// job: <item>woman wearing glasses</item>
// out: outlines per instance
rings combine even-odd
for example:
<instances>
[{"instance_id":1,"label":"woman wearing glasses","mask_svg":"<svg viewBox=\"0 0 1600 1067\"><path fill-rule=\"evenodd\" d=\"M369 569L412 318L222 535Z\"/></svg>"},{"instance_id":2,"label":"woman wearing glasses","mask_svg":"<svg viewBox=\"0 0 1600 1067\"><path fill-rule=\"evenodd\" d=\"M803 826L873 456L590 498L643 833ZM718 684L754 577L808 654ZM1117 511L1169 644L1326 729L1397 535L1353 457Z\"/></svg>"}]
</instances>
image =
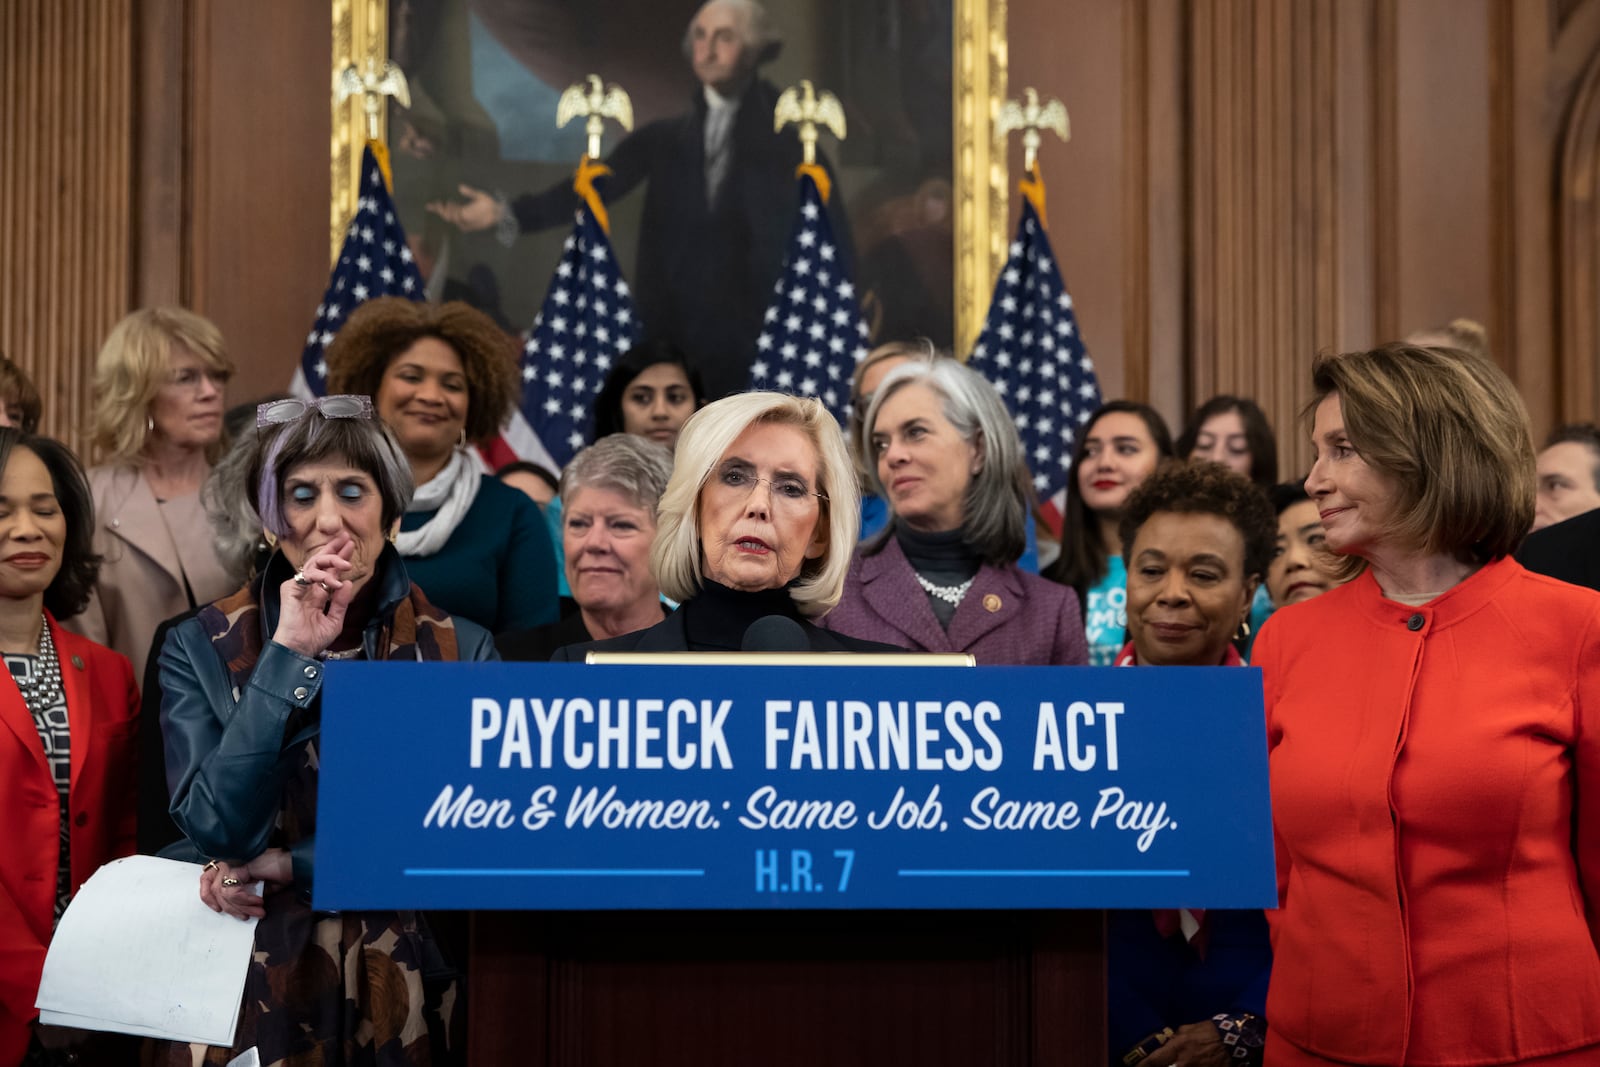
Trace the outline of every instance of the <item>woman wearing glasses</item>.
<instances>
[{"instance_id":1,"label":"woman wearing glasses","mask_svg":"<svg viewBox=\"0 0 1600 1067\"><path fill-rule=\"evenodd\" d=\"M180 308L151 308L133 312L115 326L102 347L95 366L94 443L107 460L88 474L94 505L94 551L102 557L99 579L87 608L69 624L72 629L129 657L137 677L142 677L154 633L161 622L225 594L243 575L231 573L215 552L199 494L208 473L223 451L223 391L234 369L217 328L206 319Z\"/></svg>"},{"instance_id":2,"label":"woman wearing glasses","mask_svg":"<svg viewBox=\"0 0 1600 1067\"><path fill-rule=\"evenodd\" d=\"M521 394L516 343L486 316L458 301L435 306L398 298L383 298L366 302L351 315L326 352L330 391L372 396L379 419L391 430L407 459L417 489L402 522L397 546L415 580L445 609L497 633L553 623L557 617L557 565L549 527L537 506L524 494L487 475L468 445L494 437Z\"/></svg>"},{"instance_id":3,"label":"woman wearing glasses","mask_svg":"<svg viewBox=\"0 0 1600 1067\"><path fill-rule=\"evenodd\" d=\"M556 660L581 660L586 651L739 651L746 647L746 631L758 620L778 615L794 625L782 647L762 646L773 651L898 651L893 646L836 635L811 623L838 602L859 522L859 506L853 470L837 422L819 401L766 392L735 394L705 406L684 424L675 454L673 471L659 505L657 533L649 561L663 593L683 606L663 621L637 633L557 650Z\"/></svg>"},{"instance_id":4,"label":"woman wearing glasses","mask_svg":"<svg viewBox=\"0 0 1600 1067\"><path fill-rule=\"evenodd\" d=\"M1077 596L1072 590L1021 570L1017 565L1026 543L1025 523L1032 496L1016 428L997 393L982 376L952 359L903 362L882 379L866 416L867 436L860 463L871 473L873 490L888 501L892 513L884 530L863 544L850 568L841 602L824 623L839 634L884 636L910 649L935 652L971 652L980 663L1000 665L1081 665L1087 661L1087 649Z\"/></svg>"},{"instance_id":5,"label":"woman wearing glasses","mask_svg":"<svg viewBox=\"0 0 1600 1067\"><path fill-rule=\"evenodd\" d=\"M173 817L198 851L213 858L201 875L199 896L211 909L236 917L261 916L233 1049L167 1047L162 1064L226 1063L246 1049L257 1047L262 1065L301 1062L426 1065L444 1056L455 997L451 984L430 985L437 953L421 916L414 913L314 913L309 904L316 833L320 694L328 659L431 661L494 659L493 644L484 629L432 606L389 541L412 494L410 464L365 397L333 395L309 405L296 399L262 405L247 481L263 528L276 538L277 549L254 582L173 628L159 654L163 719Z\"/></svg>"}]
</instances>

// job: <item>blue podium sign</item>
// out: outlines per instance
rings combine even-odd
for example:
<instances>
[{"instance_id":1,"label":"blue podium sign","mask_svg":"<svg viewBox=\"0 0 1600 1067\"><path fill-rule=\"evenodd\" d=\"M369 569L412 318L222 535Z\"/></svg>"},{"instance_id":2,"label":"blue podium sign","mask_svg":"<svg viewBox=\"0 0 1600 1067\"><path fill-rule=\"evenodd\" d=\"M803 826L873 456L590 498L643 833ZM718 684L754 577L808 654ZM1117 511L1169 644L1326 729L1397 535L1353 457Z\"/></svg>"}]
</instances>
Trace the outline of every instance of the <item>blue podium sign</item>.
<instances>
[{"instance_id":1,"label":"blue podium sign","mask_svg":"<svg viewBox=\"0 0 1600 1067\"><path fill-rule=\"evenodd\" d=\"M705 666L330 663L324 686L315 905L326 910L420 907L498 909L805 908L1271 907L1275 896L1261 680L1255 668L974 668Z\"/></svg>"}]
</instances>

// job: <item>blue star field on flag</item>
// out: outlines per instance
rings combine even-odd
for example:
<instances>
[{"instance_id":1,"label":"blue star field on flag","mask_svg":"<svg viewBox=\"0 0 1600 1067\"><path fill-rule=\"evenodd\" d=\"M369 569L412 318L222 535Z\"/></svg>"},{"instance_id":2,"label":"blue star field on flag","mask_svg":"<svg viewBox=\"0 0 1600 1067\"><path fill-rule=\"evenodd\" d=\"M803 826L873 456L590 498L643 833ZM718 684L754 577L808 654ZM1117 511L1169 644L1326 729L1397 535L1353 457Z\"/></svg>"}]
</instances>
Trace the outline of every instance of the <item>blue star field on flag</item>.
<instances>
[{"instance_id":1,"label":"blue star field on flag","mask_svg":"<svg viewBox=\"0 0 1600 1067\"><path fill-rule=\"evenodd\" d=\"M1103 401L1094 367L1081 338L1073 306L1044 228L1031 200L1024 198L1021 220L993 294L985 324L968 362L995 386L1014 417L1038 494L1047 501L1066 487L1077 432Z\"/></svg>"},{"instance_id":2,"label":"blue star field on flag","mask_svg":"<svg viewBox=\"0 0 1600 1067\"><path fill-rule=\"evenodd\" d=\"M594 401L615 358L636 344L642 328L628 287L607 235L586 203L580 207L544 301L525 342L521 364L523 380L521 413L556 463L564 466L592 437Z\"/></svg>"},{"instance_id":3,"label":"blue star field on flag","mask_svg":"<svg viewBox=\"0 0 1600 1067\"><path fill-rule=\"evenodd\" d=\"M300 396L320 396L326 394L325 350L352 311L367 300L384 296L400 296L422 301L426 290L371 144L364 149L357 210L350 224L323 300L317 307L315 322L307 340L291 391Z\"/></svg>"},{"instance_id":4,"label":"blue star field on flag","mask_svg":"<svg viewBox=\"0 0 1600 1067\"><path fill-rule=\"evenodd\" d=\"M837 243L815 180L804 173L800 179L800 205L781 274L765 316L751 370L750 387L819 398L843 425L848 418L851 377L855 366L865 353L868 332L860 312L856 291Z\"/></svg>"}]
</instances>

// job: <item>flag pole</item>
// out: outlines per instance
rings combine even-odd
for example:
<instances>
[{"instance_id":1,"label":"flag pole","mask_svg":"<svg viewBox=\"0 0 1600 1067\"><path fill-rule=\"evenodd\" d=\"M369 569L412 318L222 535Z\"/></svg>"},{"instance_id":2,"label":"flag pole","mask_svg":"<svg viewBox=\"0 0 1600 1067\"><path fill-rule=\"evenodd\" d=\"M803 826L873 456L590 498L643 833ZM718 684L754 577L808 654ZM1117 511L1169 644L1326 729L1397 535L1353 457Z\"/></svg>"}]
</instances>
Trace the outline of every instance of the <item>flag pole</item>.
<instances>
[{"instance_id":1,"label":"flag pole","mask_svg":"<svg viewBox=\"0 0 1600 1067\"><path fill-rule=\"evenodd\" d=\"M1046 225L1045 195L1044 186L1037 162L1037 155L1042 143L1041 131L1048 130L1055 133L1064 142L1070 142L1070 121L1065 107L1059 99L1051 98L1042 101L1037 90L1032 87L1025 87L1022 98L1008 101L1002 106L997 123L997 137L1002 140L1019 129L1023 131L1024 177L1019 183L1019 192L1032 203L1042 225Z\"/></svg>"},{"instance_id":2,"label":"flag pole","mask_svg":"<svg viewBox=\"0 0 1600 1067\"><path fill-rule=\"evenodd\" d=\"M824 168L816 163L816 145L819 125L826 127L840 141L846 139L846 121L842 106L836 96L827 90L817 92L811 81L803 79L781 93L774 111L774 133L779 132L788 124L798 124L802 151L802 162L797 169L797 176L809 176L815 182L824 206L828 202L831 192L831 182Z\"/></svg>"},{"instance_id":3,"label":"flag pole","mask_svg":"<svg viewBox=\"0 0 1600 1067\"><path fill-rule=\"evenodd\" d=\"M606 86L599 75L590 73L581 81L570 86L562 93L557 105L557 126L562 129L571 121L578 118L586 119L587 150L580 161L575 175L574 190L584 202L603 231L609 235L609 218L595 181L612 173L600 160L605 118L614 120L625 130L630 132L635 128L630 96L616 83Z\"/></svg>"},{"instance_id":4,"label":"flag pole","mask_svg":"<svg viewBox=\"0 0 1600 1067\"><path fill-rule=\"evenodd\" d=\"M338 105L354 95L361 94L368 125L367 147L372 151L382 173L386 188L392 193L392 174L387 147L380 138L381 116L384 97L393 97L402 107L409 108L411 104L407 80L401 68L392 61L386 61L380 66L374 56L368 56L364 72L353 63L346 66L335 78L334 91Z\"/></svg>"}]
</instances>

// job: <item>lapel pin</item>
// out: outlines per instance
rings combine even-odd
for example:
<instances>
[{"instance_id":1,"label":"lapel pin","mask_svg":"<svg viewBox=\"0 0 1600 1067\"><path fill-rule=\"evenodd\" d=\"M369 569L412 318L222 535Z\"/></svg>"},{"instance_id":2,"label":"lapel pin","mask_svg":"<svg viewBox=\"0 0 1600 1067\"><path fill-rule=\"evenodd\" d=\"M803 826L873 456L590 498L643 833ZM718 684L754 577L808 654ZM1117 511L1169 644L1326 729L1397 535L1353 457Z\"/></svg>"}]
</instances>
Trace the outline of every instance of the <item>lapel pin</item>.
<instances>
[{"instance_id":1,"label":"lapel pin","mask_svg":"<svg viewBox=\"0 0 1600 1067\"><path fill-rule=\"evenodd\" d=\"M986 610L991 613L996 613L1002 608L1002 600L1000 596L996 594L991 593L986 595L983 600L983 605Z\"/></svg>"}]
</instances>

